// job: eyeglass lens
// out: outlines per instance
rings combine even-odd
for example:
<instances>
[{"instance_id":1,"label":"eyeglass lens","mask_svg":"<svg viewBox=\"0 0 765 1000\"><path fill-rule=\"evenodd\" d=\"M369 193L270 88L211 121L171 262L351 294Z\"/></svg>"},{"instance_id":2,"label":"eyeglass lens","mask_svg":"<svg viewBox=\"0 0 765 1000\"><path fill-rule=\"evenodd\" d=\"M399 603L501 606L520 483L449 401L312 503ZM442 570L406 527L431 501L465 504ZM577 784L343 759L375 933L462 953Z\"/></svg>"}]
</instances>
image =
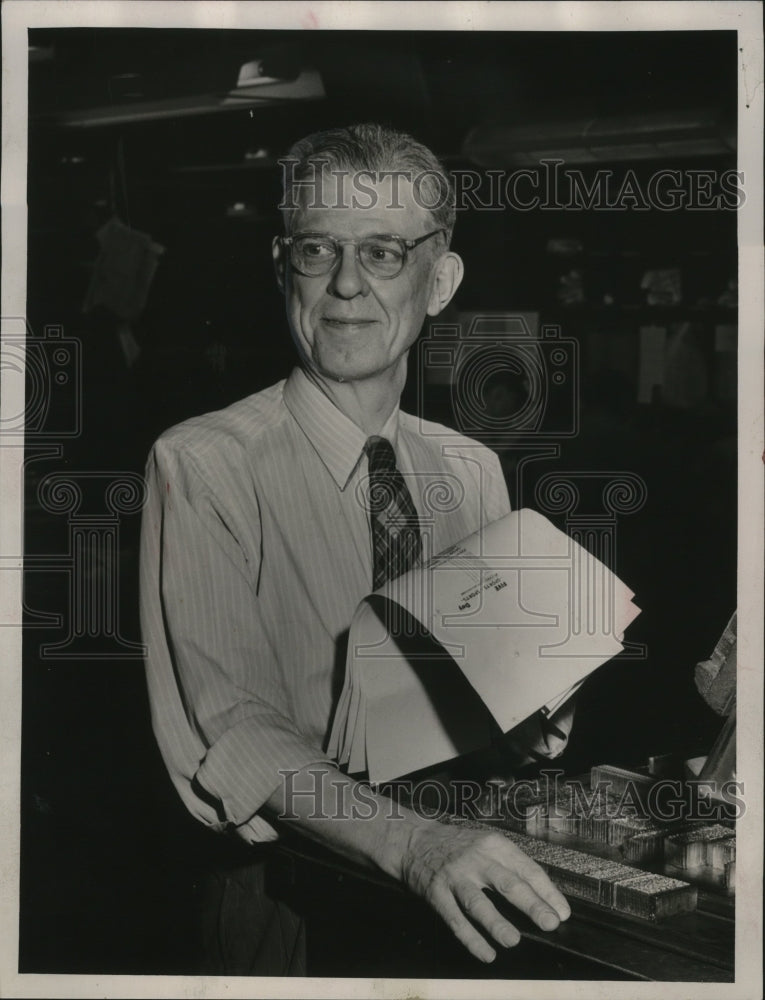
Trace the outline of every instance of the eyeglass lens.
<instances>
[{"instance_id":1,"label":"eyeglass lens","mask_svg":"<svg viewBox=\"0 0 765 1000\"><path fill-rule=\"evenodd\" d=\"M369 237L357 242L357 254L361 265L371 274L382 277L394 277L402 270L406 259L406 247L397 237ZM302 273L314 276L326 274L333 269L342 251L342 244L330 237L302 236L295 238L292 244L292 258L293 266Z\"/></svg>"}]
</instances>

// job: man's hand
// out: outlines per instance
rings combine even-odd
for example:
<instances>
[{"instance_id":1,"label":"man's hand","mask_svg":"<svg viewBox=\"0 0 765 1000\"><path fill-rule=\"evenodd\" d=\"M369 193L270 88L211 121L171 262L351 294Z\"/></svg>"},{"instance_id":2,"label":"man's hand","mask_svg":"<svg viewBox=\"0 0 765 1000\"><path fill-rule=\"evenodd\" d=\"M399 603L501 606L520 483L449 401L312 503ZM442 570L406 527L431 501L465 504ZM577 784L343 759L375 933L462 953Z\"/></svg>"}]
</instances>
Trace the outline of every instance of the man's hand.
<instances>
[{"instance_id":1,"label":"man's hand","mask_svg":"<svg viewBox=\"0 0 765 1000\"><path fill-rule=\"evenodd\" d=\"M368 789L362 798L358 796L358 783L331 765L321 763L293 773L290 785L277 787L267 805L272 815L354 862L381 870L401 882L428 902L475 957L489 963L497 955L476 927L502 946L513 946L521 939L517 929L498 912L483 890L493 889L525 913L543 930L552 931L571 914L566 900L536 863L499 832L444 824L424 817L398 803L393 818L391 800ZM348 811L348 802L364 802L371 811L364 819Z\"/></svg>"},{"instance_id":2,"label":"man's hand","mask_svg":"<svg viewBox=\"0 0 765 1000\"><path fill-rule=\"evenodd\" d=\"M455 935L477 959L490 963L497 955L476 927L482 928L499 945L510 947L519 943L520 935L514 926L500 914L484 892L484 888L495 890L530 917L542 930L551 931L570 916L570 909L564 897L553 885L543 870L508 839L498 833L428 822L415 827L402 860L401 876L405 884L428 902L445 921Z\"/></svg>"}]
</instances>

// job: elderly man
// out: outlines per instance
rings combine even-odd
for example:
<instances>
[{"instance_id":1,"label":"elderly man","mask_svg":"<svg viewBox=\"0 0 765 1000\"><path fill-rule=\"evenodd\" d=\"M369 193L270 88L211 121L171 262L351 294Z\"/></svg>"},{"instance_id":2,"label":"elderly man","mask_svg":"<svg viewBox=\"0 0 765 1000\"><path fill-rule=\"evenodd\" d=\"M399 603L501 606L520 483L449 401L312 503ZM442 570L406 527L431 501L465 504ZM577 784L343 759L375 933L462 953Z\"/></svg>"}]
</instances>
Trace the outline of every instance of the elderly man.
<instances>
[{"instance_id":1,"label":"elderly man","mask_svg":"<svg viewBox=\"0 0 765 1000\"><path fill-rule=\"evenodd\" d=\"M455 214L445 173L431 152L408 136L370 124L316 134L296 144L285 164L284 235L273 240L273 258L300 364L287 379L224 410L188 421L160 437L148 462L150 500L145 512L142 548L142 617L154 730L174 784L191 813L207 826L239 833L251 846L254 873L277 820L349 859L385 873L428 901L472 954L487 962L520 939L517 930L497 910L483 890L495 889L547 931L569 916L568 904L540 868L502 835L441 824L404 809L392 819L387 799L365 792L372 817L345 815L335 807L317 813L316 802L351 802L355 781L330 762L324 750L340 685L348 626L361 598L409 567L424 551L419 521L426 484L448 474L464 486L462 501L428 525L430 550L438 551L508 512L509 503L497 456L471 440L398 411L410 352L427 316L436 316L451 300L463 276L462 260L449 249ZM251 895L246 935L264 962L236 956L217 971L302 972L296 953L297 931L271 945L272 925L281 918L258 875L239 890ZM360 503L358 485L366 476L390 484L402 531Z\"/></svg>"}]
</instances>

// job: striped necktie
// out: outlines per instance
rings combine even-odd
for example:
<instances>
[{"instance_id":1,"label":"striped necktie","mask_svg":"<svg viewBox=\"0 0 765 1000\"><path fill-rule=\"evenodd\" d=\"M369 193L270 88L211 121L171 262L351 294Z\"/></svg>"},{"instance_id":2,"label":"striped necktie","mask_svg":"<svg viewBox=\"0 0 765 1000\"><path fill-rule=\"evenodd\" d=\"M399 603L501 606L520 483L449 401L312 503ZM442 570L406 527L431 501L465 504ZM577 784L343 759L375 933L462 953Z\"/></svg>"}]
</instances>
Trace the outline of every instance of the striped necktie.
<instances>
[{"instance_id":1,"label":"striped necktie","mask_svg":"<svg viewBox=\"0 0 765 1000\"><path fill-rule=\"evenodd\" d=\"M387 439L377 436L368 438L365 446L369 467L369 502L373 547L373 589L377 590L387 581L395 578L409 570L420 558L422 545L418 515L408 488L401 473L397 468L393 447Z\"/></svg>"}]
</instances>

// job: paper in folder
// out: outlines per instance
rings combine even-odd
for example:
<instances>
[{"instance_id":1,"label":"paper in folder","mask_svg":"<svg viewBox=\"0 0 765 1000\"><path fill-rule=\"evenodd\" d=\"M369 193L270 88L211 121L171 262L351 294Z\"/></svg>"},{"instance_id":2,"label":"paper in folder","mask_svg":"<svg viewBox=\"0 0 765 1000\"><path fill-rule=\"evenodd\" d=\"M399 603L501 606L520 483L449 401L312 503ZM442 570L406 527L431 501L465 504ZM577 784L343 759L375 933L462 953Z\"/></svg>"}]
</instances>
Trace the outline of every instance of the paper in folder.
<instances>
[{"instance_id":1,"label":"paper in folder","mask_svg":"<svg viewBox=\"0 0 765 1000\"><path fill-rule=\"evenodd\" d=\"M484 747L541 708L552 715L592 671L621 651L624 631L639 612L630 590L599 560L537 512L525 509L507 515L381 588L361 602L353 618L349 638L345 680L334 718L327 752L352 774L367 770L371 783L380 783Z\"/></svg>"}]
</instances>

